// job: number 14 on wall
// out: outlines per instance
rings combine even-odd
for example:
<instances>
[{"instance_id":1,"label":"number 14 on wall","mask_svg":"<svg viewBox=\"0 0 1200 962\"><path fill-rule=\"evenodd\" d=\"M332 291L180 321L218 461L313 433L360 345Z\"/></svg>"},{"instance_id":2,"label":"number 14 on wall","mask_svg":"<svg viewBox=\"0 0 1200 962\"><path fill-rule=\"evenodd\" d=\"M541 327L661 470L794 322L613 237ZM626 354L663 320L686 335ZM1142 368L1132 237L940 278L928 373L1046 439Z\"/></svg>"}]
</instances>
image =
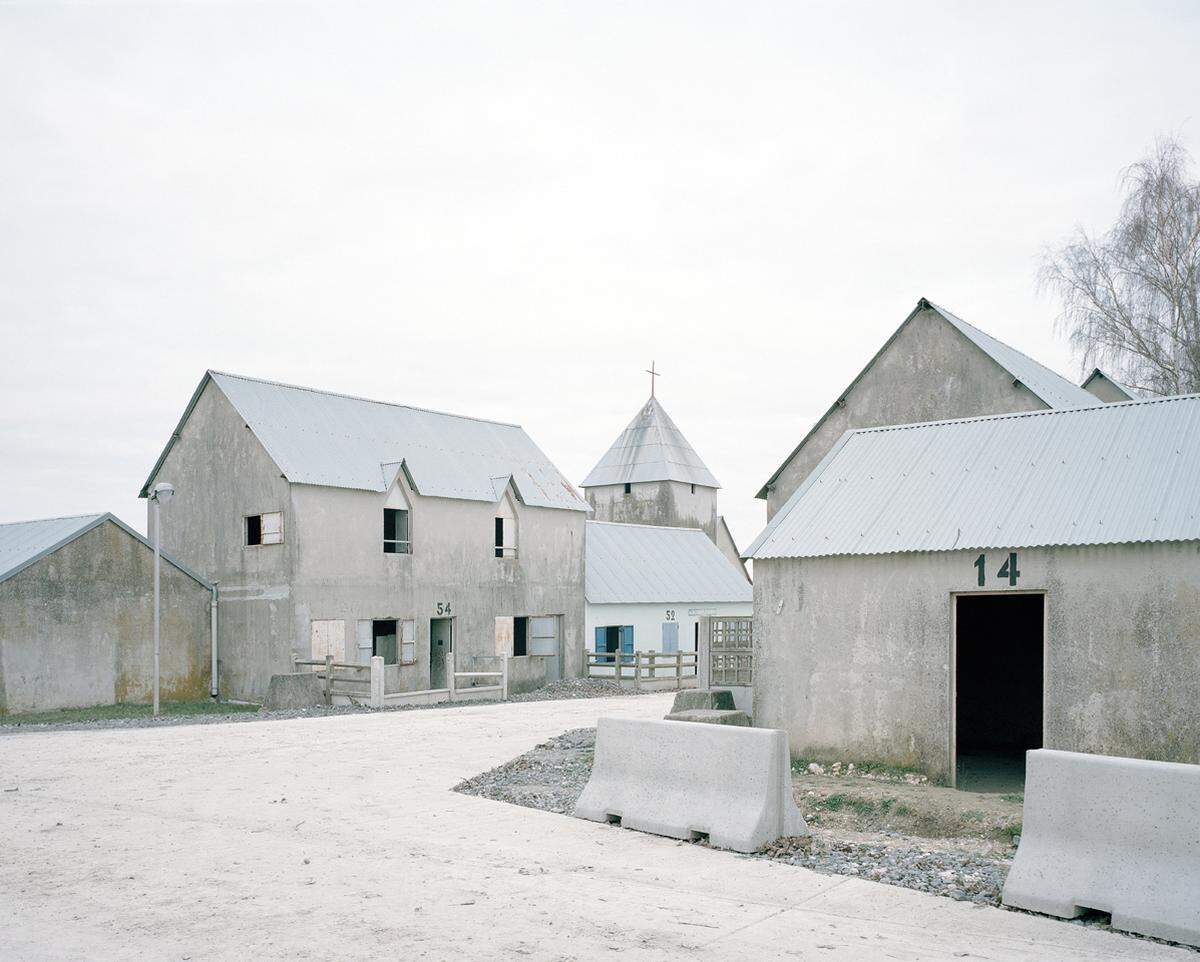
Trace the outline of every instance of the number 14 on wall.
<instances>
[{"instance_id":1,"label":"number 14 on wall","mask_svg":"<svg viewBox=\"0 0 1200 962\"><path fill-rule=\"evenodd\" d=\"M1010 586L1016 586L1020 574L1017 564L1017 552L1011 552L996 574L998 579L1007 579ZM978 586L982 587L986 586L986 555L981 553L973 564L978 573Z\"/></svg>"}]
</instances>

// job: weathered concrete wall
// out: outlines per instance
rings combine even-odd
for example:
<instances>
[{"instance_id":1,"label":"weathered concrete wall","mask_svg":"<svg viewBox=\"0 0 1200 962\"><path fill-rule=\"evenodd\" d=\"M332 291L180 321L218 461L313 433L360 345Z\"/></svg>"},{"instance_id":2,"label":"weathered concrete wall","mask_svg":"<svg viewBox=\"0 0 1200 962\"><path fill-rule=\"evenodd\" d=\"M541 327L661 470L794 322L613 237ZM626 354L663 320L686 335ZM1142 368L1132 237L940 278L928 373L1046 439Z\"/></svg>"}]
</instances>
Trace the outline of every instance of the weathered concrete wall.
<instances>
[{"instance_id":1,"label":"weathered concrete wall","mask_svg":"<svg viewBox=\"0 0 1200 962\"><path fill-rule=\"evenodd\" d=\"M585 489L585 496L593 511L590 520L702 529L734 564L744 571L738 550L717 511L718 490L696 484L694 493L690 484L674 481L632 482L630 494L625 493L623 484L594 486Z\"/></svg>"},{"instance_id":2,"label":"weathered concrete wall","mask_svg":"<svg viewBox=\"0 0 1200 962\"><path fill-rule=\"evenodd\" d=\"M773 517L845 431L854 428L920 422L1046 408L1045 404L1023 385L1013 385L1012 376L933 310L922 311L915 315L836 407L789 461L767 494L767 520Z\"/></svg>"},{"instance_id":3,"label":"weathered concrete wall","mask_svg":"<svg viewBox=\"0 0 1200 962\"><path fill-rule=\"evenodd\" d=\"M460 658L496 655L496 617L559 615L564 676L579 675L582 663L584 513L516 505L518 536L517 558L496 559L494 555L495 503L421 497L399 479L410 506L412 554L383 554L382 540L383 493L293 485L292 500L299 546L293 584L295 650L308 653L310 620L346 620L347 655L369 661L369 652L352 652L357 619L415 619L417 665L402 668L402 687L413 690L429 687L430 619L445 617L454 619L454 646ZM511 685L538 687L533 675L545 676L542 659L531 656L510 667Z\"/></svg>"},{"instance_id":4,"label":"weathered concrete wall","mask_svg":"<svg viewBox=\"0 0 1200 962\"><path fill-rule=\"evenodd\" d=\"M216 385L208 384L158 477L175 485L177 493L163 510L164 548L220 585L220 672L223 694L257 700L265 695L270 675L292 671L292 655L311 657L311 620L344 621L347 661L369 663L370 652L356 649L356 622L361 619L415 619L417 664L398 666L400 691L429 688L430 618L453 617L455 648L464 654L494 655L496 616L562 615L563 675L578 675L582 665L584 512L516 506L519 545L517 558L494 558L495 503L421 497L399 480L410 505L412 554L384 554L382 539L384 493L288 483ZM250 547L244 545L244 516L271 511L283 511L283 543Z\"/></svg>"},{"instance_id":5,"label":"weathered concrete wall","mask_svg":"<svg viewBox=\"0 0 1200 962\"><path fill-rule=\"evenodd\" d=\"M219 683L222 696L253 699L264 697L271 674L291 672L292 626L291 574L296 546L289 486L248 427L217 386L208 383L157 477L174 485L177 493L163 506L163 549L211 581L219 581ZM251 547L245 545L244 517L271 511L283 511L283 543ZM148 502L148 531L153 539L153 508Z\"/></svg>"},{"instance_id":6,"label":"weathered concrete wall","mask_svg":"<svg viewBox=\"0 0 1200 962\"><path fill-rule=\"evenodd\" d=\"M151 700L153 679L153 552L112 522L107 521L0 584L0 711L15 712ZM161 675L160 690L162 699L204 698L209 690L211 592L165 561L162 565Z\"/></svg>"},{"instance_id":7,"label":"weathered concrete wall","mask_svg":"<svg viewBox=\"0 0 1200 962\"><path fill-rule=\"evenodd\" d=\"M794 755L832 755L923 766L932 776L948 776L951 739L953 593L1000 590L978 587L974 562L980 551L756 561L754 713L756 724L787 729ZM1018 549L1020 579L1016 590L1045 592L1047 617L1044 701L1044 747L1179 762L1200 763L1200 542L1071 548ZM1008 551L988 551L989 564L999 565Z\"/></svg>"},{"instance_id":8,"label":"weathered concrete wall","mask_svg":"<svg viewBox=\"0 0 1200 962\"><path fill-rule=\"evenodd\" d=\"M1105 403L1118 403L1130 400L1126 393L1105 376L1102 375L1094 378L1084 386L1087 391Z\"/></svg>"}]
</instances>

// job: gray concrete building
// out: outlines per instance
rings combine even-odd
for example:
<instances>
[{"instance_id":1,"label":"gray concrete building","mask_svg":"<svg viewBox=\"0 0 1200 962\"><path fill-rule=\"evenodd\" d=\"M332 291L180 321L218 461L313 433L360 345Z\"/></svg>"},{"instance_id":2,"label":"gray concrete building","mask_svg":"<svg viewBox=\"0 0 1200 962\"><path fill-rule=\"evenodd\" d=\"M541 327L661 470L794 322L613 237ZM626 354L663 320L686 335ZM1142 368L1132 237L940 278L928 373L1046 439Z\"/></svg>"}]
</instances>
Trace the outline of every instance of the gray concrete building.
<instances>
[{"instance_id":1,"label":"gray concrete building","mask_svg":"<svg viewBox=\"0 0 1200 962\"><path fill-rule=\"evenodd\" d=\"M221 584L220 678L230 696L260 699L272 674L292 671L292 656L367 664L374 653L385 658L387 692L446 688L445 653L454 649L459 670L503 657L509 660L510 689L518 691L579 671L583 645L583 561L586 503L520 427L209 371L205 374L141 492L144 498L159 480L173 483L177 494L163 510L163 543L174 555Z\"/></svg>"},{"instance_id":2,"label":"gray concrete building","mask_svg":"<svg viewBox=\"0 0 1200 962\"><path fill-rule=\"evenodd\" d=\"M0 714L151 700L153 681L153 549L143 537L110 513L0 524ZM161 564L161 696L164 700L199 699L209 695L213 592L208 582L166 555Z\"/></svg>"},{"instance_id":3,"label":"gray concrete building","mask_svg":"<svg viewBox=\"0 0 1200 962\"><path fill-rule=\"evenodd\" d=\"M1105 403L1118 403L1126 401L1139 399L1142 395L1133 389L1107 375L1099 368L1094 368L1092 372L1082 383L1082 388L1100 400Z\"/></svg>"},{"instance_id":4,"label":"gray concrete building","mask_svg":"<svg viewBox=\"0 0 1200 962\"><path fill-rule=\"evenodd\" d=\"M846 431L746 551L755 563L755 723L787 729L794 754L914 765L951 781L974 766L1006 759L1019 768L1024 750L1039 747L1194 763L1200 758L1200 395Z\"/></svg>"},{"instance_id":5,"label":"gray concrete building","mask_svg":"<svg viewBox=\"0 0 1200 962\"><path fill-rule=\"evenodd\" d=\"M905 320L781 464L756 496L767 501L767 516L770 521L847 429L918 422L1010 412L1068 408L1100 404L1101 399L923 297Z\"/></svg>"},{"instance_id":6,"label":"gray concrete building","mask_svg":"<svg viewBox=\"0 0 1200 962\"><path fill-rule=\"evenodd\" d=\"M744 571L739 551L718 508L719 483L652 392L650 397L581 484L594 521L702 529L732 563Z\"/></svg>"}]
</instances>

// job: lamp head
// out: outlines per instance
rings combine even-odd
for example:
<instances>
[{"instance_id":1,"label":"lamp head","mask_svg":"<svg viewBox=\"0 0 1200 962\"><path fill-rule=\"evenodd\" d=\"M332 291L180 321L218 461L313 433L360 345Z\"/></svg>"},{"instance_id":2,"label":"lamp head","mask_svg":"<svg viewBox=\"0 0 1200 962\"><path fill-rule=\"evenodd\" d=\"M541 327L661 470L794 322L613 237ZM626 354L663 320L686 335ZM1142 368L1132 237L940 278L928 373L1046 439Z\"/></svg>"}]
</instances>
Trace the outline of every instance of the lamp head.
<instances>
[{"instance_id":1,"label":"lamp head","mask_svg":"<svg viewBox=\"0 0 1200 962\"><path fill-rule=\"evenodd\" d=\"M170 484L165 482L160 482L153 488L152 499L160 503L164 502L174 495L175 491L174 487Z\"/></svg>"}]
</instances>

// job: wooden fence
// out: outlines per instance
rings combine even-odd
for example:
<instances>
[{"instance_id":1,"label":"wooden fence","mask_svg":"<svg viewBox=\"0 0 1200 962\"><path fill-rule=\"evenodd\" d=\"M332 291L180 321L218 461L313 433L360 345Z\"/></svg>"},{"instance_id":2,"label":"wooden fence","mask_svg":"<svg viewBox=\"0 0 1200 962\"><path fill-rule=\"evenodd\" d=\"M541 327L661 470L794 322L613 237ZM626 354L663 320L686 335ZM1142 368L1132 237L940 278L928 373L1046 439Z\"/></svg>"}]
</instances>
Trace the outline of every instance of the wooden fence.
<instances>
[{"instance_id":1,"label":"wooden fence","mask_svg":"<svg viewBox=\"0 0 1200 962\"><path fill-rule=\"evenodd\" d=\"M324 661L293 659L294 670L298 670L302 667L311 666L317 668L316 675L322 680L323 699L327 706L332 705L333 695L345 695L351 697L360 697L363 693L360 686L365 682L368 686L368 696L370 692L371 674L371 665L360 665L334 662L332 656L326 656ZM339 681L343 683L340 689L338 686Z\"/></svg>"},{"instance_id":2,"label":"wooden fence","mask_svg":"<svg viewBox=\"0 0 1200 962\"><path fill-rule=\"evenodd\" d=\"M635 689L641 688L643 682L674 678L676 688L683 688L683 679L695 677L698 663L698 653L683 651L671 653L638 651L633 653L605 652L585 652L584 664L586 678L614 678L620 684L631 678Z\"/></svg>"}]
</instances>

